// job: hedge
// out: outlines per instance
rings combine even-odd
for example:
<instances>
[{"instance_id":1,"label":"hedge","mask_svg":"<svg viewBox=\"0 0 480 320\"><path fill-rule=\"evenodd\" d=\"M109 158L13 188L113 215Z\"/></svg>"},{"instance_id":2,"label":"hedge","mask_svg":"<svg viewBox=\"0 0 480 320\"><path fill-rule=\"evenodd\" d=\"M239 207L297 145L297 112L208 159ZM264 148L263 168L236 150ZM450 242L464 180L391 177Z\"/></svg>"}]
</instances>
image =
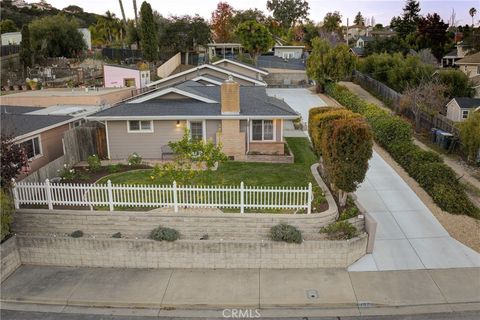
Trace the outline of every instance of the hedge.
<instances>
[{"instance_id":1,"label":"hedge","mask_svg":"<svg viewBox=\"0 0 480 320\"><path fill-rule=\"evenodd\" d=\"M368 103L351 92L345 87L331 83L326 86L326 92L341 104L353 111L360 113L366 118L372 129L374 137L378 144L388 151L393 158L405 169L407 173L419 183L441 209L454 214L464 214L480 219L480 210L470 200L466 194L464 188L457 178L455 173L451 168L444 164L442 159L436 153L423 150L413 143L411 127L406 121L375 105Z\"/></svg>"}]
</instances>

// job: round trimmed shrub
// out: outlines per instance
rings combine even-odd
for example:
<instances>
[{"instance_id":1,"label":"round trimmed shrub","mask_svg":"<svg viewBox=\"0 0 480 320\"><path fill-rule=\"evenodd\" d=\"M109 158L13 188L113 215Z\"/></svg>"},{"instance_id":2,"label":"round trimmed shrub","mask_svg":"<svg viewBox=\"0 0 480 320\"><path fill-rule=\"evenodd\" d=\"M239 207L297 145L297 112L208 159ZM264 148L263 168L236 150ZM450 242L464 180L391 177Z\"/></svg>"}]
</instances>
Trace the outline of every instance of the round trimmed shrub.
<instances>
[{"instance_id":1,"label":"round trimmed shrub","mask_svg":"<svg viewBox=\"0 0 480 320\"><path fill-rule=\"evenodd\" d=\"M302 243L303 240L302 237L301 231L299 230L295 227L287 224L278 224L280 225L273 226L270 230L270 236L273 241L283 241L289 243Z\"/></svg>"},{"instance_id":2,"label":"round trimmed shrub","mask_svg":"<svg viewBox=\"0 0 480 320\"><path fill-rule=\"evenodd\" d=\"M346 220L338 221L320 229L320 233L326 233L329 239L334 240L344 240L353 238L357 235L357 231L356 227Z\"/></svg>"},{"instance_id":3,"label":"round trimmed shrub","mask_svg":"<svg viewBox=\"0 0 480 320\"><path fill-rule=\"evenodd\" d=\"M150 239L157 241L170 241L168 242L176 241L179 237L179 233L177 230L170 228L163 227L159 226L151 231L150 235Z\"/></svg>"},{"instance_id":4,"label":"round trimmed shrub","mask_svg":"<svg viewBox=\"0 0 480 320\"><path fill-rule=\"evenodd\" d=\"M73 238L78 238L83 237L84 234L83 231L79 230L77 230L73 232L69 235Z\"/></svg>"}]
</instances>

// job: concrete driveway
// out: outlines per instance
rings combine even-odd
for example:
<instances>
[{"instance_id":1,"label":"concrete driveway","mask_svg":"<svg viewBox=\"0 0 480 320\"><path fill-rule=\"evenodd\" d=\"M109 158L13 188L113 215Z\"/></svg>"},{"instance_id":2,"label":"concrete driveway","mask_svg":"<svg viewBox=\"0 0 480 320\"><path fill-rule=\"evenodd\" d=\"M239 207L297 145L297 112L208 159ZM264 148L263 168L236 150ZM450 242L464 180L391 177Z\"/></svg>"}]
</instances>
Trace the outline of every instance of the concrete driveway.
<instances>
[{"instance_id":1,"label":"concrete driveway","mask_svg":"<svg viewBox=\"0 0 480 320\"><path fill-rule=\"evenodd\" d=\"M371 271L396 270L480 267L480 254L469 248L451 237L430 211L403 180L375 151L373 157L370 161L366 179L357 191L356 194L360 203L377 222L377 235L373 254L369 254L350 266L349 271ZM304 120L308 119L308 111L311 107L325 105L318 96L305 89L267 89L269 95L273 95L284 99L295 110L301 113Z\"/></svg>"}]
</instances>

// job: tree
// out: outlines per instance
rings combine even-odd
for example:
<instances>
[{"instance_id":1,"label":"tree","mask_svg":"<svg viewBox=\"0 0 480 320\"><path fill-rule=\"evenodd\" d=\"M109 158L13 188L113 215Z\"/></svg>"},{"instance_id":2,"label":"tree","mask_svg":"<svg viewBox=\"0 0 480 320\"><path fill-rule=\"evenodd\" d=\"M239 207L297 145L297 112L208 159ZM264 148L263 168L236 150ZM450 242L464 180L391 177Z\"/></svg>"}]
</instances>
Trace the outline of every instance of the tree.
<instances>
[{"instance_id":1,"label":"tree","mask_svg":"<svg viewBox=\"0 0 480 320\"><path fill-rule=\"evenodd\" d=\"M446 88L444 96L447 98L462 97L473 97L475 93L474 85L467 75L463 72L457 69L440 69L438 72L439 82L445 84Z\"/></svg>"},{"instance_id":2,"label":"tree","mask_svg":"<svg viewBox=\"0 0 480 320\"><path fill-rule=\"evenodd\" d=\"M228 42L232 40L232 30L233 32L232 23L233 23L232 19L234 15L234 11L233 7L226 2L219 2L215 11L212 12L211 26L213 34L214 39L216 42L223 43Z\"/></svg>"},{"instance_id":3,"label":"tree","mask_svg":"<svg viewBox=\"0 0 480 320\"><path fill-rule=\"evenodd\" d=\"M265 26L253 20L247 21L240 24L235 33L239 39L243 47L251 54L254 61L256 62L258 57L261 53L265 52L271 48L275 44L273 37Z\"/></svg>"},{"instance_id":4,"label":"tree","mask_svg":"<svg viewBox=\"0 0 480 320\"><path fill-rule=\"evenodd\" d=\"M84 12L84 11L81 7L74 5L70 5L62 9L64 10L62 11L74 14L80 14Z\"/></svg>"},{"instance_id":5,"label":"tree","mask_svg":"<svg viewBox=\"0 0 480 320\"><path fill-rule=\"evenodd\" d=\"M177 17L175 16L169 18L171 19L166 20L160 41L162 44L162 49L165 49L170 52L179 52L177 51L185 52L195 48L197 45L205 45L210 41L211 35L209 25L203 18L198 15L192 17L192 16L185 15Z\"/></svg>"},{"instance_id":6,"label":"tree","mask_svg":"<svg viewBox=\"0 0 480 320\"><path fill-rule=\"evenodd\" d=\"M398 34L402 38L406 38L410 34L415 32L417 28L417 23L420 18L420 3L415 0L407 0L404 8L403 9L403 15L400 17L396 17L392 18L390 25Z\"/></svg>"},{"instance_id":7,"label":"tree","mask_svg":"<svg viewBox=\"0 0 480 320\"><path fill-rule=\"evenodd\" d=\"M353 21L355 25L360 25L364 26L365 24L365 20L360 11L359 11L355 17L354 21Z\"/></svg>"},{"instance_id":8,"label":"tree","mask_svg":"<svg viewBox=\"0 0 480 320\"><path fill-rule=\"evenodd\" d=\"M427 64L431 65L435 67L438 65L438 61L434 55L432 53L430 48L425 48L427 49L423 49L418 52L418 56L423 64Z\"/></svg>"},{"instance_id":9,"label":"tree","mask_svg":"<svg viewBox=\"0 0 480 320\"><path fill-rule=\"evenodd\" d=\"M267 0L267 9L273 12L273 16L280 24L281 28L287 29L295 25L295 23L299 22L307 18L309 13L310 8L308 2L304 0Z\"/></svg>"},{"instance_id":10,"label":"tree","mask_svg":"<svg viewBox=\"0 0 480 320\"><path fill-rule=\"evenodd\" d=\"M460 140L463 148L467 156L467 161L472 164L476 164L478 155L480 150L480 112L472 112L468 118L464 122L459 124L460 134Z\"/></svg>"},{"instance_id":11,"label":"tree","mask_svg":"<svg viewBox=\"0 0 480 320\"><path fill-rule=\"evenodd\" d=\"M429 14L424 18L420 18L418 22L418 34L417 41L418 48L430 48L434 56L439 60L443 57L445 45L448 40L447 34L448 24L443 22L443 21L437 13L432 14L434 15Z\"/></svg>"},{"instance_id":12,"label":"tree","mask_svg":"<svg viewBox=\"0 0 480 320\"><path fill-rule=\"evenodd\" d=\"M144 59L151 62L158 60L158 41L156 33L157 29L154 21L152 9L149 3L144 1L141 6L140 11L140 17L141 21L140 26L141 41L140 43L143 54Z\"/></svg>"},{"instance_id":13,"label":"tree","mask_svg":"<svg viewBox=\"0 0 480 320\"><path fill-rule=\"evenodd\" d=\"M5 20L0 21L0 32L1 34L10 32L14 32L17 31L17 28L14 22L15 21L13 21L9 19L5 19Z\"/></svg>"},{"instance_id":14,"label":"tree","mask_svg":"<svg viewBox=\"0 0 480 320\"><path fill-rule=\"evenodd\" d=\"M23 25L21 33L22 37L22 41L20 45L20 50L19 54L21 63L23 64L23 68L26 69L27 67L31 67L33 64L33 56L30 39L30 33L28 25Z\"/></svg>"},{"instance_id":15,"label":"tree","mask_svg":"<svg viewBox=\"0 0 480 320\"><path fill-rule=\"evenodd\" d=\"M329 81L336 82L352 74L355 64L355 58L350 54L348 46L344 44L339 45L332 49L327 41L316 37L312 42L312 51L307 60L307 72L308 76L317 82L317 90L322 91L325 84Z\"/></svg>"},{"instance_id":16,"label":"tree","mask_svg":"<svg viewBox=\"0 0 480 320\"><path fill-rule=\"evenodd\" d=\"M477 11L473 6L469 11L469 13L472 18L472 29L474 26L474 16L476 15Z\"/></svg>"},{"instance_id":17,"label":"tree","mask_svg":"<svg viewBox=\"0 0 480 320\"><path fill-rule=\"evenodd\" d=\"M12 216L15 210L10 196L6 190L0 190L0 206L1 210L0 215L1 215L0 226L0 241L4 240L6 236L10 235L10 225L13 220Z\"/></svg>"},{"instance_id":18,"label":"tree","mask_svg":"<svg viewBox=\"0 0 480 320\"><path fill-rule=\"evenodd\" d=\"M425 81L416 87L410 87L406 89L400 101L400 107L404 110L410 110L415 118L415 131L419 132L421 128L421 116L425 113L432 117L443 111L447 100L444 95L447 88L446 85L437 81L434 80L430 81Z\"/></svg>"},{"instance_id":19,"label":"tree","mask_svg":"<svg viewBox=\"0 0 480 320\"><path fill-rule=\"evenodd\" d=\"M78 26L77 22L73 19L69 19L63 15L60 14L55 16L47 16L33 21L29 24L29 28L32 48L35 55L47 57L65 57L69 58L77 56L86 46L81 33L77 30Z\"/></svg>"},{"instance_id":20,"label":"tree","mask_svg":"<svg viewBox=\"0 0 480 320\"><path fill-rule=\"evenodd\" d=\"M1 161L0 184L3 189L8 188L11 184L12 179L15 178L28 163L26 155L23 149L20 145L13 143L13 136L7 133L2 133L0 138L1 142ZM2 121L6 119L2 119Z\"/></svg>"},{"instance_id":21,"label":"tree","mask_svg":"<svg viewBox=\"0 0 480 320\"><path fill-rule=\"evenodd\" d=\"M341 21L342 21L342 17L338 11L334 11L332 14L332 12L328 12L325 16L324 18L323 29L328 32L335 32L339 30Z\"/></svg>"},{"instance_id":22,"label":"tree","mask_svg":"<svg viewBox=\"0 0 480 320\"><path fill-rule=\"evenodd\" d=\"M140 35L138 29L135 25L135 24L134 20L129 20L127 23L126 32L127 36L126 37L126 44L130 46L135 43L138 44L140 41Z\"/></svg>"},{"instance_id":23,"label":"tree","mask_svg":"<svg viewBox=\"0 0 480 320\"><path fill-rule=\"evenodd\" d=\"M266 25L267 21L267 18L264 13L260 10L256 8L255 9L239 10L235 11L234 15L232 19L232 23L234 27L238 27L241 23L248 21L253 20L264 25Z\"/></svg>"}]
</instances>

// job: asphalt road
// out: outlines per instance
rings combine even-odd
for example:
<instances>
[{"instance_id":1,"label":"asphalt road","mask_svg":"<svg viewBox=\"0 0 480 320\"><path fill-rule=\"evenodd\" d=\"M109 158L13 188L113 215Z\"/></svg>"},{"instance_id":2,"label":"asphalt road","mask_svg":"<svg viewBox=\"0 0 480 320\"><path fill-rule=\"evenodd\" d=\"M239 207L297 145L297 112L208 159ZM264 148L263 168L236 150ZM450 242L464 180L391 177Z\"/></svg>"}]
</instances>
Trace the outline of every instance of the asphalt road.
<instances>
[{"instance_id":1,"label":"asphalt road","mask_svg":"<svg viewBox=\"0 0 480 320\"><path fill-rule=\"evenodd\" d=\"M232 318L207 318L197 317L193 318L151 317L127 316L98 315L90 314L53 313L47 312L35 312L4 310L0 310L0 318L3 320L151 320L155 319L162 320L173 319L171 320L204 319L234 319ZM480 311L464 311L455 313L443 313L408 315L376 316L354 317L306 317L280 318L283 320L475 320L480 319ZM279 318L262 318L262 320L278 320Z\"/></svg>"}]
</instances>

